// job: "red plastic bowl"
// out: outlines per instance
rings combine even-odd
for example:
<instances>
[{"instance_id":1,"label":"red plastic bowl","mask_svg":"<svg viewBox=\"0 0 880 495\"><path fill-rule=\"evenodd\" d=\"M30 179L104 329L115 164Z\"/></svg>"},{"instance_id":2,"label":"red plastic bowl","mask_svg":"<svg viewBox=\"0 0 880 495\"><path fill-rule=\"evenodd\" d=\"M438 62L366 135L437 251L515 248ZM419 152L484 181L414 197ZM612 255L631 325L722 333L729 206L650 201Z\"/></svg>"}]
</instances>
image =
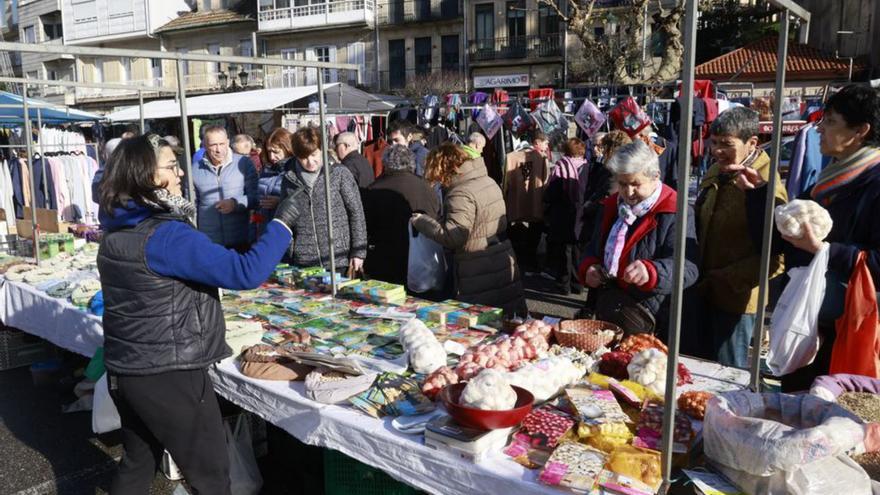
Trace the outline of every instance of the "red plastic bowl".
<instances>
[{"instance_id":1,"label":"red plastic bowl","mask_svg":"<svg viewBox=\"0 0 880 495\"><path fill-rule=\"evenodd\" d=\"M444 388L440 395L449 413L455 421L464 426L484 430L500 429L518 425L531 410L534 402L534 397L530 392L520 387L512 386L517 394L517 398L514 409L506 410L483 410L460 405L459 400L466 383L458 383Z\"/></svg>"}]
</instances>

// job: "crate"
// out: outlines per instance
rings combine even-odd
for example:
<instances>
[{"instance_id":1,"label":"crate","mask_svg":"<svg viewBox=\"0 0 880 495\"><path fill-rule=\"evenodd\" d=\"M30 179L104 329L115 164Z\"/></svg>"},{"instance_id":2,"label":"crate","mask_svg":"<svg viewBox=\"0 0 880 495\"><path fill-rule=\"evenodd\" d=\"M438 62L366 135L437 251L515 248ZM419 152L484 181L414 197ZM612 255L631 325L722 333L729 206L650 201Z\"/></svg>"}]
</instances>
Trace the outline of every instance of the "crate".
<instances>
[{"instance_id":1,"label":"crate","mask_svg":"<svg viewBox=\"0 0 880 495\"><path fill-rule=\"evenodd\" d=\"M0 328L0 371L21 367L28 366L34 363L48 359L52 357L51 347L43 340L25 333L21 331L7 328Z\"/></svg>"},{"instance_id":2,"label":"crate","mask_svg":"<svg viewBox=\"0 0 880 495\"><path fill-rule=\"evenodd\" d=\"M394 479L384 472L357 461L337 451L326 449L324 453L324 495L415 495L424 493Z\"/></svg>"}]
</instances>

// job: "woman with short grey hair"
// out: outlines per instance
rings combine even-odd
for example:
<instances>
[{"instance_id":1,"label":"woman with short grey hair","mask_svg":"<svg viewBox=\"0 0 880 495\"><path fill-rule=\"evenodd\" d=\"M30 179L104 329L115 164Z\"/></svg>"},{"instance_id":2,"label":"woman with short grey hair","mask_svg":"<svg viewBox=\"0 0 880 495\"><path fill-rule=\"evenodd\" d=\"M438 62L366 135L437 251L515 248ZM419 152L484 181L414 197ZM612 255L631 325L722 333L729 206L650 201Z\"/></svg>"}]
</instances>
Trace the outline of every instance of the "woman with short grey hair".
<instances>
[{"instance_id":1,"label":"woman with short grey hair","mask_svg":"<svg viewBox=\"0 0 880 495\"><path fill-rule=\"evenodd\" d=\"M416 175L416 155L406 146L397 144L387 148L383 160L384 169L383 174L367 188L362 191L368 238L368 252L364 267L366 273L372 278L398 284L406 284L409 247L409 222L413 212L424 213L435 219L439 216L440 203L437 195L425 179Z\"/></svg>"},{"instance_id":2,"label":"woman with short grey hair","mask_svg":"<svg viewBox=\"0 0 880 495\"><path fill-rule=\"evenodd\" d=\"M668 297L673 287L673 276L677 192L661 182L657 155L647 144L638 140L619 148L606 165L613 175L613 180L618 186L618 192L605 199L597 223L597 228L579 268L579 275L582 282L591 289L587 308L596 318L617 324L627 333L657 333L662 340L667 336L668 314ZM685 287L692 285L698 277L696 237L693 216L688 214L685 274Z\"/></svg>"}]
</instances>

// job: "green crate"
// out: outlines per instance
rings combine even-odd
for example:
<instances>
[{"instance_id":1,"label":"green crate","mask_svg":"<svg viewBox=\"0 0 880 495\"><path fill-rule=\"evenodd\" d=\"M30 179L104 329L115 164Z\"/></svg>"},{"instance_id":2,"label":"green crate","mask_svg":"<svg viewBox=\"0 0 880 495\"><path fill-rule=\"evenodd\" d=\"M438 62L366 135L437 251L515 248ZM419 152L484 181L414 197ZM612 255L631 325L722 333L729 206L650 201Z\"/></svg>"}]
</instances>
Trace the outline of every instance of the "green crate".
<instances>
[{"instance_id":1,"label":"green crate","mask_svg":"<svg viewBox=\"0 0 880 495\"><path fill-rule=\"evenodd\" d=\"M424 493L394 479L384 472L357 461L335 450L326 449L323 456L324 460L324 495L415 495Z\"/></svg>"}]
</instances>

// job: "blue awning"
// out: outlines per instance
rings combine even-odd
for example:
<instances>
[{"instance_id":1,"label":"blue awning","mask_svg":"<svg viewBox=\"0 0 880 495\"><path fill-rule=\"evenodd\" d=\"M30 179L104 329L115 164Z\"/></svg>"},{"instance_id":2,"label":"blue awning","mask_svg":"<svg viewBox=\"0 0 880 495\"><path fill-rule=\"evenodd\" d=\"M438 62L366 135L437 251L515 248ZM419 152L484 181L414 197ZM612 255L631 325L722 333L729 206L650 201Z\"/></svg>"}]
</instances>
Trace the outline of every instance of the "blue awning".
<instances>
[{"instance_id":1,"label":"blue awning","mask_svg":"<svg viewBox=\"0 0 880 495\"><path fill-rule=\"evenodd\" d=\"M36 123L39 113L43 123L54 124L93 121L103 120L101 116L94 114L57 105L33 98L28 98L29 114L31 120ZM24 124L24 115L21 96L0 90L0 124ZM9 105L16 105L10 108Z\"/></svg>"}]
</instances>

